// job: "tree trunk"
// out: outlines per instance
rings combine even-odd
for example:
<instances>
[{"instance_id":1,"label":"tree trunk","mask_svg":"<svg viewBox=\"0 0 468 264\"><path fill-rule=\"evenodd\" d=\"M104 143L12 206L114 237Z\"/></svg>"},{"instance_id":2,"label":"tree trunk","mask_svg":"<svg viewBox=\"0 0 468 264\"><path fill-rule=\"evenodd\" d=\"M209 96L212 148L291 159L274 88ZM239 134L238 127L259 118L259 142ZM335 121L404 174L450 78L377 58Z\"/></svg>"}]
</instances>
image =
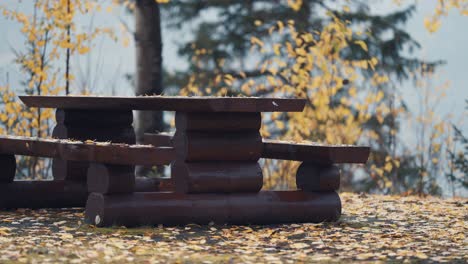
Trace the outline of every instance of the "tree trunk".
<instances>
[{"instance_id":1,"label":"tree trunk","mask_svg":"<svg viewBox=\"0 0 468 264\"><path fill-rule=\"evenodd\" d=\"M158 4L153 0L136 0L135 19L136 23L135 28L136 56L137 65L135 94L138 96L147 95L159 95L163 93L162 76L162 39L161 32L160 9ZM163 113L159 111L158 112L142 111L136 111L136 118L135 123L137 143L143 143L143 133L154 133L164 131ZM149 170L141 167L137 168L137 175L146 174Z\"/></svg>"}]
</instances>

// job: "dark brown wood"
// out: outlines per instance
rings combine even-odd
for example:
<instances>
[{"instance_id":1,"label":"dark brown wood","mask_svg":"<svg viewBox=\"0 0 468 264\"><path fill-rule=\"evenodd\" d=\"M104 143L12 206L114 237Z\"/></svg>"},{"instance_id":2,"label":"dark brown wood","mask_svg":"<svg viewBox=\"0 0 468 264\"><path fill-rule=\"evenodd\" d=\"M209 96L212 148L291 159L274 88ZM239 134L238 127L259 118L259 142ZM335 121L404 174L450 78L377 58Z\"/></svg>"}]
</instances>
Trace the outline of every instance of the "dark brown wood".
<instances>
[{"instance_id":1,"label":"dark brown wood","mask_svg":"<svg viewBox=\"0 0 468 264\"><path fill-rule=\"evenodd\" d=\"M118 143L135 144L136 140L135 137L135 133L132 127L92 127L88 128L84 127L66 127L63 125L58 124L53 131L53 137L65 139L67 138L77 140L88 140ZM67 161L59 159L53 159L52 170L54 179L80 181L86 181L86 177L89 164L88 162Z\"/></svg>"},{"instance_id":2,"label":"dark brown wood","mask_svg":"<svg viewBox=\"0 0 468 264\"><path fill-rule=\"evenodd\" d=\"M219 193L252 192L257 192L261 190L263 183L263 177L262 170L257 162L202 162L188 163L177 161L171 166L171 175L175 182L175 188L177 192L186 193Z\"/></svg>"},{"instance_id":3,"label":"dark brown wood","mask_svg":"<svg viewBox=\"0 0 468 264\"><path fill-rule=\"evenodd\" d=\"M41 208L62 208L81 207L85 206L88 194L85 183L61 181L16 181L6 184L0 184L0 208L6 209L21 208L30 208L34 209Z\"/></svg>"},{"instance_id":4,"label":"dark brown wood","mask_svg":"<svg viewBox=\"0 0 468 264\"><path fill-rule=\"evenodd\" d=\"M340 170L337 166L333 165L319 165L311 163L302 163L299 167L297 171L296 178L296 182L297 188L306 191L329 191L338 190L340 186Z\"/></svg>"},{"instance_id":5,"label":"dark brown wood","mask_svg":"<svg viewBox=\"0 0 468 264\"><path fill-rule=\"evenodd\" d=\"M157 147L142 145L113 144L100 142L86 143L75 141L52 139L43 139L27 137L0 136L0 153L9 154L58 158L65 160L93 162L126 165L169 165L175 156L173 148L167 147Z\"/></svg>"},{"instance_id":6,"label":"dark brown wood","mask_svg":"<svg viewBox=\"0 0 468 264\"><path fill-rule=\"evenodd\" d=\"M67 139L68 137L68 131L65 125L63 124L57 124L53 129L52 134L52 138L63 139Z\"/></svg>"},{"instance_id":7,"label":"dark brown wood","mask_svg":"<svg viewBox=\"0 0 468 264\"><path fill-rule=\"evenodd\" d=\"M189 161L258 161L262 152L262 139L259 131L251 132L210 133L197 131L181 132L177 131L174 137L173 142L176 152L178 160Z\"/></svg>"},{"instance_id":8,"label":"dark brown wood","mask_svg":"<svg viewBox=\"0 0 468 264\"><path fill-rule=\"evenodd\" d=\"M193 223L202 224L214 223L249 224L268 224L335 221L339 219L341 212L341 203L337 192L319 192L285 191L277 192L266 192L239 194L190 194L168 193L137 193L122 195L105 195L94 193L89 196L86 207L85 216L86 222L100 226L122 225L126 226L153 225L161 224L168 225L181 225Z\"/></svg>"},{"instance_id":9,"label":"dark brown wood","mask_svg":"<svg viewBox=\"0 0 468 264\"><path fill-rule=\"evenodd\" d=\"M117 110L95 109L57 109L55 117L58 124L63 124L67 126L76 126L80 127L85 126L90 128L97 127L131 127L133 122L133 114L131 110Z\"/></svg>"},{"instance_id":10,"label":"dark brown wood","mask_svg":"<svg viewBox=\"0 0 468 264\"><path fill-rule=\"evenodd\" d=\"M88 169L87 174L87 184L89 192L94 192L106 194L125 193L130 193L134 191L135 183L135 166L119 165L113 165L98 163L91 163Z\"/></svg>"},{"instance_id":11,"label":"dark brown wood","mask_svg":"<svg viewBox=\"0 0 468 264\"><path fill-rule=\"evenodd\" d=\"M295 143L286 141L264 140L263 141L263 149L262 158L290 160L309 162L320 164L352 163L366 163L368 159L370 151L370 147L343 145L331 145L300 143Z\"/></svg>"},{"instance_id":12,"label":"dark brown wood","mask_svg":"<svg viewBox=\"0 0 468 264\"><path fill-rule=\"evenodd\" d=\"M77 162L67 161L60 159L52 159L52 175L54 180L63 180L67 179L72 181L81 180L85 179L87 168L90 164L86 162ZM66 139L68 136L67 129L63 122L64 122L64 110L56 110L56 119L57 123L52 132L52 137L59 139Z\"/></svg>"},{"instance_id":13,"label":"dark brown wood","mask_svg":"<svg viewBox=\"0 0 468 264\"><path fill-rule=\"evenodd\" d=\"M58 109L56 112L56 118L57 124L53 129L52 137L62 139L71 139L84 141L89 140L118 143L135 144L136 138L134 130L131 125L133 120L132 111L120 111L98 110L94 111L82 110L68 110ZM86 181L87 170L90 164L86 162L65 161L60 159L53 159L52 170L54 179L61 180Z\"/></svg>"},{"instance_id":14,"label":"dark brown wood","mask_svg":"<svg viewBox=\"0 0 468 264\"><path fill-rule=\"evenodd\" d=\"M0 166L1 170L0 175L0 184L13 182L16 172L16 160L14 155L10 154L0 154Z\"/></svg>"},{"instance_id":15,"label":"dark brown wood","mask_svg":"<svg viewBox=\"0 0 468 264\"><path fill-rule=\"evenodd\" d=\"M4 183L0 184L0 209L29 208L35 209L40 208L58 208L85 207L86 201L88 197L88 192L86 183L80 182L53 180L55 181L16 181L9 183ZM173 186L170 179L136 178L135 188L134 192L152 192L173 190Z\"/></svg>"},{"instance_id":16,"label":"dark brown wood","mask_svg":"<svg viewBox=\"0 0 468 264\"><path fill-rule=\"evenodd\" d=\"M152 145L156 147L172 147L173 145L172 138L173 140L173 134L171 133L160 133L156 134L152 133L145 133L144 136L143 144L147 144Z\"/></svg>"},{"instance_id":17,"label":"dark brown wood","mask_svg":"<svg viewBox=\"0 0 468 264\"><path fill-rule=\"evenodd\" d=\"M62 180L77 181L86 182L86 176L87 170L89 166L89 162L70 161L59 159L53 159L52 164L52 173L54 180Z\"/></svg>"},{"instance_id":18,"label":"dark brown wood","mask_svg":"<svg viewBox=\"0 0 468 264\"><path fill-rule=\"evenodd\" d=\"M103 109L126 110L152 110L171 111L194 112L301 112L305 105L306 99L267 98L249 97L208 97L156 96L126 97L77 96L38 96L26 95L24 96L19 96L23 103L30 107L60 108L63 109Z\"/></svg>"},{"instance_id":19,"label":"dark brown wood","mask_svg":"<svg viewBox=\"0 0 468 264\"><path fill-rule=\"evenodd\" d=\"M175 192L175 184L174 179L170 178L162 178L157 180L159 180L159 185L158 187L159 191L164 192Z\"/></svg>"},{"instance_id":20,"label":"dark brown wood","mask_svg":"<svg viewBox=\"0 0 468 264\"><path fill-rule=\"evenodd\" d=\"M249 131L259 131L261 126L261 113L240 113L236 112L228 113L192 112L177 112L175 118L175 124L177 131Z\"/></svg>"},{"instance_id":21,"label":"dark brown wood","mask_svg":"<svg viewBox=\"0 0 468 264\"><path fill-rule=\"evenodd\" d=\"M134 130L132 127L85 127L87 126L79 127L71 127L69 126L65 127L61 125L57 125L53 132L53 138L68 139L84 141L87 140L106 142L132 144L136 144L136 138Z\"/></svg>"},{"instance_id":22,"label":"dark brown wood","mask_svg":"<svg viewBox=\"0 0 468 264\"><path fill-rule=\"evenodd\" d=\"M168 191L173 191L174 189L173 179L163 178L158 178L140 177L136 177L135 179L135 183L134 192L147 192Z\"/></svg>"}]
</instances>

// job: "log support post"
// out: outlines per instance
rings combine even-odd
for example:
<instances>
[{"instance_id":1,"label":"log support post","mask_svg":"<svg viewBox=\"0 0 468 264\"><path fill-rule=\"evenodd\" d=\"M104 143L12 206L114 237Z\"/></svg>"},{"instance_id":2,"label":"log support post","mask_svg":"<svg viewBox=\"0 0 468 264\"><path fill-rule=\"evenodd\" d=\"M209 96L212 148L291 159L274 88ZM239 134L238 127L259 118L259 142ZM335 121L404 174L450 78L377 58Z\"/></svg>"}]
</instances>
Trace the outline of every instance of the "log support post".
<instances>
[{"instance_id":1,"label":"log support post","mask_svg":"<svg viewBox=\"0 0 468 264\"><path fill-rule=\"evenodd\" d=\"M10 183L14 181L14 179L16 171L16 162L15 155L7 154L0 154L0 166L1 170L0 175L0 184Z\"/></svg>"},{"instance_id":2,"label":"log support post","mask_svg":"<svg viewBox=\"0 0 468 264\"><path fill-rule=\"evenodd\" d=\"M70 110L56 109L56 125L51 136L61 139L71 139L84 141L87 140L92 140L105 142L120 143L135 144L136 138L134 130L132 126L133 120L133 116L132 111L126 110L97 110L93 109L85 110ZM90 164L86 162L66 161L54 158L52 166L52 172L55 180L67 180L85 182L87 178L87 171Z\"/></svg>"},{"instance_id":3,"label":"log support post","mask_svg":"<svg viewBox=\"0 0 468 264\"><path fill-rule=\"evenodd\" d=\"M175 191L182 193L223 193L258 192L262 188L263 182L262 171L258 163L262 153L263 143L259 131L261 124L261 113L221 113L177 112L175 118L176 132L173 138L173 145L176 151L176 159L172 166L172 177L175 183Z\"/></svg>"},{"instance_id":4,"label":"log support post","mask_svg":"<svg viewBox=\"0 0 468 264\"><path fill-rule=\"evenodd\" d=\"M115 165L104 164L96 163L91 163L88 169L87 176L87 182L88 190L91 194L93 192L105 194L113 194L130 193L134 191L135 187L135 166Z\"/></svg>"},{"instance_id":5,"label":"log support post","mask_svg":"<svg viewBox=\"0 0 468 264\"><path fill-rule=\"evenodd\" d=\"M296 174L296 184L297 188L306 191L311 192L326 191L331 191L338 190L340 186L340 169L335 165L321 165L312 163L308 163L304 162L299 167Z\"/></svg>"}]
</instances>

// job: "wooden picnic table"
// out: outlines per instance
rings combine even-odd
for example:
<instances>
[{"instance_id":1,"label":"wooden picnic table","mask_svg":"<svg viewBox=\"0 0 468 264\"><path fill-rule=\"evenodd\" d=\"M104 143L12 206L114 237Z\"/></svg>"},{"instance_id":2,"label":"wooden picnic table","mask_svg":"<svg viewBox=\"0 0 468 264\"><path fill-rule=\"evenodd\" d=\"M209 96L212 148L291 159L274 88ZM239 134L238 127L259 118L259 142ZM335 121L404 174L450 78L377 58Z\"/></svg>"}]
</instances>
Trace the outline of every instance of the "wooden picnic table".
<instances>
[{"instance_id":1,"label":"wooden picnic table","mask_svg":"<svg viewBox=\"0 0 468 264\"><path fill-rule=\"evenodd\" d=\"M57 123L53 135L58 138L70 138L80 140L110 141L114 143L121 143L134 144L136 139L132 125L133 119L132 110L153 110L176 111L176 138L180 138L175 146L177 155L175 171L182 173L189 169L186 162L204 161L203 171L218 170L224 168L233 167L232 162L236 162L235 166L245 169L245 173L256 175L256 184L255 189L261 188L262 183L258 165L254 166L257 162L261 155L262 139L259 132L262 112L301 112L305 105L306 99L270 98L242 97L192 97L170 96L110 97L96 96L19 96L28 107L53 108L57 109L56 119ZM54 160L53 173L56 179L86 180L88 165L84 162ZM179 181L187 177L173 177ZM224 165L218 161L230 162ZM223 149L231 149L231 151L219 151ZM245 192L252 189L245 187Z\"/></svg>"},{"instance_id":2,"label":"wooden picnic table","mask_svg":"<svg viewBox=\"0 0 468 264\"><path fill-rule=\"evenodd\" d=\"M169 96L115 97L87 96L20 96L21 100L30 107L56 108L56 125L53 134L56 138L100 141L99 148L87 148L82 160L66 153L46 152L42 154L63 159L54 159L53 178L76 182L87 182L88 189L91 193L86 204L85 218L87 222L100 226L121 225L207 223L211 221L223 223L267 223L336 221L341 215L341 202L336 191L339 187L340 171L334 163L365 163L369 154L369 148L365 147L320 145L264 140L259 133L263 112L302 112L306 99L234 97L191 97ZM134 154L119 152L120 158L107 157L96 161L95 151L108 152L118 147L114 143L135 144L135 134L133 128L132 110L175 111L175 135L147 136L154 146L135 148ZM144 160L144 155L169 155L164 157L148 157L145 164L165 164L171 161L171 177L176 191L171 193L156 191L141 194L134 186L133 165ZM269 158L303 161L296 174L297 190L274 192L261 191L263 184L263 174L259 162L259 158ZM61 149L68 148L60 143L46 146ZM119 162L124 155L129 157L127 162ZM21 153L34 154L28 148ZM109 146L102 147L103 142L111 142Z\"/></svg>"}]
</instances>

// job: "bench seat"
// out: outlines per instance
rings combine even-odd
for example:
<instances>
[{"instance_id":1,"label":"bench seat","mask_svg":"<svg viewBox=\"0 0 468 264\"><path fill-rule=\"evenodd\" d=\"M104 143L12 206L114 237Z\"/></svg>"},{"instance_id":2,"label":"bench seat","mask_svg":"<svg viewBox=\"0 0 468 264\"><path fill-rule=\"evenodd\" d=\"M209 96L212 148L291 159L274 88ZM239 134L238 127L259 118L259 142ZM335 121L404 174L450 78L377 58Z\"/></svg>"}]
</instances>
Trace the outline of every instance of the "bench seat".
<instances>
[{"instance_id":1,"label":"bench seat","mask_svg":"<svg viewBox=\"0 0 468 264\"><path fill-rule=\"evenodd\" d=\"M174 158L174 152L172 147L156 147L148 145L133 145L114 143L87 141L84 142L60 139L47 139L30 137L8 136L0 136L0 154L7 154L56 158L64 160L93 162L124 165L169 165Z\"/></svg>"},{"instance_id":2,"label":"bench seat","mask_svg":"<svg viewBox=\"0 0 468 264\"><path fill-rule=\"evenodd\" d=\"M310 162L318 164L329 164L352 163L366 163L370 153L370 147L349 145L339 145L323 144L312 142L298 142L263 139L263 148L261 158L274 159L289 160L306 162ZM144 143L152 145L156 147L169 147L173 145L173 134L169 133L162 133L158 134L146 133L144 136Z\"/></svg>"}]
</instances>

